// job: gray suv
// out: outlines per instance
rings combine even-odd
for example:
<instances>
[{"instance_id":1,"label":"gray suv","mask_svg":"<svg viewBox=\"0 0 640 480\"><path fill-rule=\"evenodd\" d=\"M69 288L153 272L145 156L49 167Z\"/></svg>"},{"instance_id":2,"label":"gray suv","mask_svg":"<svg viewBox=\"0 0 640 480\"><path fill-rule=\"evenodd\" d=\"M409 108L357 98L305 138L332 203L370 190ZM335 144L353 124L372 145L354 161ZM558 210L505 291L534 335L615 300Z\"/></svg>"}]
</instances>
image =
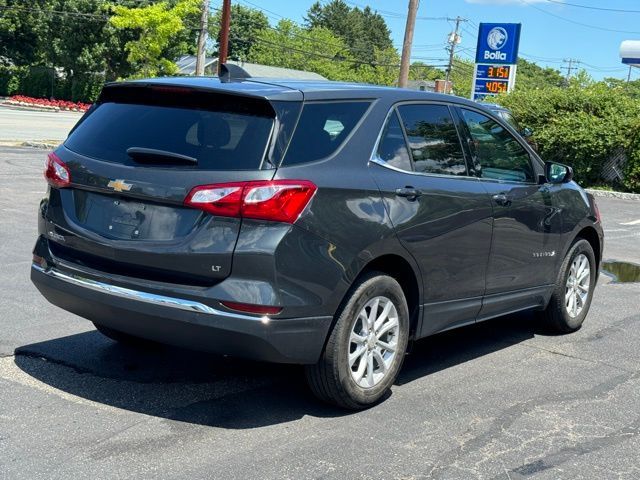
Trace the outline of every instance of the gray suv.
<instances>
[{"instance_id":1,"label":"gray suv","mask_svg":"<svg viewBox=\"0 0 640 480\"><path fill-rule=\"evenodd\" d=\"M572 181L571 167L542 161L513 128L484 107L464 99L416 91L339 83L260 80L222 81L206 77L132 81L106 85L95 105L76 125L64 143L47 157L45 175L50 187L39 208L39 230L31 271L32 282L51 303L92 321L100 332L115 340L132 343L148 340L271 362L304 364L311 389L322 399L347 408L363 408L380 400L398 375L409 341L516 311L534 310L558 332L579 330L589 309L603 249L603 233L594 199Z\"/></svg>"}]
</instances>

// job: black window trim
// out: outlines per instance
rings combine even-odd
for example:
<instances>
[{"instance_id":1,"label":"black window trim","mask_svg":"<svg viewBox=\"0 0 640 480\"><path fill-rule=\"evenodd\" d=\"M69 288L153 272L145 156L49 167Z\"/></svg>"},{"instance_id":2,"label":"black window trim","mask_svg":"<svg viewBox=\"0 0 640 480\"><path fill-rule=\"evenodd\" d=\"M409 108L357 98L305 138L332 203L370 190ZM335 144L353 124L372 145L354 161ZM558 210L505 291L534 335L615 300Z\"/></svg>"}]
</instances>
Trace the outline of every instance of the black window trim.
<instances>
[{"instance_id":1,"label":"black window trim","mask_svg":"<svg viewBox=\"0 0 640 480\"><path fill-rule=\"evenodd\" d=\"M412 175L443 178L449 178L463 180L480 180L480 178L471 174L470 164L471 158L464 145L463 139L463 135L458 124L458 118L454 110L455 104L444 101L405 100L393 104L387 113L380 129L369 160L370 163L374 163L386 168L399 172ZM457 132L467 171L467 175L458 175L442 174L427 172L418 172L413 169L413 163L412 156L402 118L396 108L405 105L442 105L448 107L453 122ZM405 140L405 144L410 155L412 171L410 171L398 168L389 164L378 156L378 148L387 125L390 120L391 116L395 112L401 126Z\"/></svg>"},{"instance_id":2,"label":"black window trim","mask_svg":"<svg viewBox=\"0 0 640 480\"><path fill-rule=\"evenodd\" d=\"M454 108L460 121L460 127L463 129L471 161L468 165L473 164L473 168L470 172L470 175L479 180L485 182L494 182L507 184L530 185L539 185L538 177L544 172L544 165L541 159L540 160L527 143L521 139L519 135L514 135L514 131L510 125L492 112L483 110L470 105L460 104L455 104ZM462 109L465 109L485 116L495 121L506 130L513 138L525 151L528 155L534 177L533 181L503 180L479 177L471 172L477 172L476 164L477 162L471 151L469 146L473 139L462 113Z\"/></svg>"}]
</instances>

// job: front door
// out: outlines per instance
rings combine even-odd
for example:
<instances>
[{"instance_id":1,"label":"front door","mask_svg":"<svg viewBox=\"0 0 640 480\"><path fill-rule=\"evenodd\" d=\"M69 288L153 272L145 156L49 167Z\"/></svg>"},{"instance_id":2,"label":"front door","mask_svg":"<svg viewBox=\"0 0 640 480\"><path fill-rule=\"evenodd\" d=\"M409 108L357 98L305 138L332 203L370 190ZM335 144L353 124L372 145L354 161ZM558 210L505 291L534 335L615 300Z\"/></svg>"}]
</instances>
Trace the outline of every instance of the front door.
<instances>
[{"instance_id":1,"label":"front door","mask_svg":"<svg viewBox=\"0 0 640 480\"><path fill-rule=\"evenodd\" d=\"M512 299L517 303L511 308L522 307L518 303L530 301L534 307L540 299L536 297L535 289L550 283L554 276L559 244L560 218L558 209L554 206L550 186L539 182L540 169L533 165L535 161L527 150L508 129L487 115L472 109L460 108L461 116L468 130L470 150L473 158L475 173L492 201L494 223L492 245L487 274L486 296L528 289L533 291L531 298L516 296ZM485 307L482 314L487 314L491 307Z\"/></svg>"},{"instance_id":2,"label":"front door","mask_svg":"<svg viewBox=\"0 0 640 480\"><path fill-rule=\"evenodd\" d=\"M371 166L371 171L382 193L387 211L401 242L419 264L423 278L424 294L424 315L420 336L474 321L480 309L485 286L485 276L491 240L492 209L486 192L478 179L468 175L468 170L455 123L449 107L444 104L405 104L396 108L389 117Z\"/></svg>"}]
</instances>

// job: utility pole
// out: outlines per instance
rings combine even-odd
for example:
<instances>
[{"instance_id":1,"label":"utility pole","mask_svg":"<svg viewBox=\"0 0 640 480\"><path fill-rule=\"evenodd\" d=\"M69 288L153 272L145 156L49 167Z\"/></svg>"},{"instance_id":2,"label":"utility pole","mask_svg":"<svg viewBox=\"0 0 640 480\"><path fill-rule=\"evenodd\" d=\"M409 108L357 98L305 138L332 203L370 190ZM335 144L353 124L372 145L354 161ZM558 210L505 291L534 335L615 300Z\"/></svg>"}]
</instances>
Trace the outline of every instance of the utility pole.
<instances>
[{"instance_id":1,"label":"utility pole","mask_svg":"<svg viewBox=\"0 0 640 480\"><path fill-rule=\"evenodd\" d=\"M563 59L563 63L568 63L568 67L562 67L567 69L566 82L568 83L569 80L571 76L572 71L574 68L574 64L579 64L580 62L579 60L568 58L570 59Z\"/></svg>"},{"instance_id":2,"label":"utility pole","mask_svg":"<svg viewBox=\"0 0 640 480\"><path fill-rule=\"evenodd\" d=\"M446 73L445 88L445 93L448 87L453 65L455 49L457 45L461 42L461 37L459 34L459 29L460 23L463 19L460 16L456 17L455 31L450 34L448 40L449 59L448 66Z\"/></svg>"},{"instance_id":3,"label":"utility pole","mask_svg":"<svg viewBox=\"0 0 640 480\"><path fill-rule=\"evenodd\" d=\"M398 87L405 88L407 85L410 63L411 52L415 23L419 2L419 0L409 0L407 20L405 30L399 76Z\"/></svg>"},{"instance_id":4,"label":"utility pole","mask_svg":"<svg viewBox=\"0 0 640 480\"><path fill-rule=\"evenodd\" d=\"M218 67L218 74L220 74L220 69L222 64L226 63L228 54L228 46L230 25L231 5L231 0L223 0L222 12L221 16L220 37Z\"/></svg>"},{"instance_id":5,"label":"utility pole","mask_svg":"<svg viewBox=\"0 0 640 480\"><path fill-rule=\"evenodd\" d=\"M209 0L202 0L199 35L198 38L195 75L200 76L204 75L206 59L206 45L208 25L209 9Z\"/></svg>"}]
</instances>

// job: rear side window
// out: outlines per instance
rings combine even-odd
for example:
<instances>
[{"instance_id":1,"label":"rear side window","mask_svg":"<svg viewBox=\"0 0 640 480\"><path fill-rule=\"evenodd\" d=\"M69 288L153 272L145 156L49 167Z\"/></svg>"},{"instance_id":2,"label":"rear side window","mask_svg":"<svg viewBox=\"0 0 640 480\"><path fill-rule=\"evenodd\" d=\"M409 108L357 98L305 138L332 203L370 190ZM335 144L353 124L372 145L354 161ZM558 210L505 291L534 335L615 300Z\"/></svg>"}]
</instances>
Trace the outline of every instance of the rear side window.
<instances>
[{"instance_id":1,"label":"rear side window","mask_svg":"<svg viewBox=\"0 0 640 480\"><path fill-rule=\"evenodd\" d=\"M526 150L514 137L509 131L497 122L479 112L462 109L462 115L467 125L472 139L476 157L481 168L481 177L497 180L525 182L533 182L534 175L530 157Z\"/></svg>"},{"instance_id":2,"label":"rear side window","mask_svg":"<svg viewBox=\"0 0 640 480\"><path fill-rule=\"evenodd\" d=\"M448 175L467 175L467 170L465 160L457 130L448 107L444 105L416 104L418 105L404 105L397 108L404 124L415 172Z\"/></svg>"},{"instance_id":3,"label":"rear side window","mask_svg":"<svg viewBox=\"0 0 640 480\"><path fill-rule=\"evenodd\" d=\"M370 105L370 101L356 101L352 102L320 102L306 103L303 107L300 117L284 160L283 165L294 165L314 161L330 156L338 149L364 115Z\"/></svg>"},{"instance_id":4,"label":"rear side window","mask_svg":"<svg viewBox=\"0 0 640 480\"><path fill-rule=\"evenodd\" d=\"M191 157L197 160L197 164L191 167L204 170L235 170L258 169L265 155L273 124L273 118L261 115L253 115L243 112L215 111L215 107L209 110L202 110L169 106L108 102L99 105L72 133L65 143L66 147L80 154L102 160L131 165L136 164L126 151L133 147L157 150Z\"/></svg>"}]
</instances>

